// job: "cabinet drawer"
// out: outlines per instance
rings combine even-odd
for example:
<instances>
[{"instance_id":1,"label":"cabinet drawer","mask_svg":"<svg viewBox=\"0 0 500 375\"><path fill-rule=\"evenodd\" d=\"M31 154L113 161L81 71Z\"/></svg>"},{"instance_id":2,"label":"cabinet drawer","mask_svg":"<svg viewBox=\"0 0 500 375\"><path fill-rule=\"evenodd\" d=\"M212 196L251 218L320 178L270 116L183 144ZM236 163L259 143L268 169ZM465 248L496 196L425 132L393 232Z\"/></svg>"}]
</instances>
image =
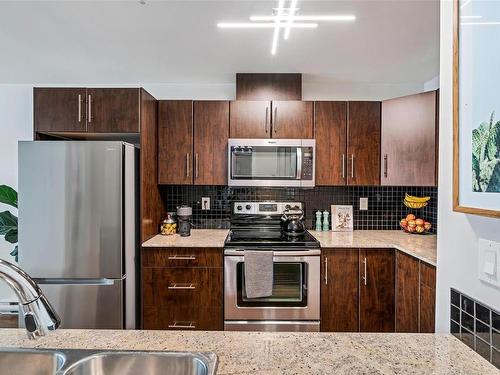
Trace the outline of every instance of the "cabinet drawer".
<instances>
[{"instance_id":1,"label":"cabinet drawer","mask_svg":"<svg viewBox=\"0 0 500 375\"><path fill-rule=\"evenodd\" d=\"M222 293L223 274L222 269L210 268L143 268L143 296L144 306L161 306L171 309L196 309L203 308L207 306L214 307L221 307L223 298Z\"/></svg>"},{"instance_id":2,"label":"cabinet drawer","mask_svg":"<svg viewBox=\"0 0 500 375\"><path fill-rule=\"evenodd\" d=\"M206 267L223 268L223 250L220 248L142 248L142 263L143 267Z\"/></svg>"},{"instance_id":3,"label":"cabinet drawer","mask_svg":"<svg viewBox=\"0 0 500 375\"><path fill-rule=\"evenodd\" d=\"M222 308L201 307L197 309L192 308L190 309L168 309L156 306L144 306L144 320L143 329L171 330L223 330L223 312Z\"/></svg>"}]
</instances>

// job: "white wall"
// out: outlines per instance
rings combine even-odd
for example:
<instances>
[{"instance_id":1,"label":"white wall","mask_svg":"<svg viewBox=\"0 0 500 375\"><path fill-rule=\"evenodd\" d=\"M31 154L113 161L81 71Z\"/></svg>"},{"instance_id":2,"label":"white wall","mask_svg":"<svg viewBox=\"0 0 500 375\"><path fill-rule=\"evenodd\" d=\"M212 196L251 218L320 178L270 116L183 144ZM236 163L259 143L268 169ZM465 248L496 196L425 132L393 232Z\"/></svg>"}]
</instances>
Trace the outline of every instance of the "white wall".
<instances>
[{"instance_id":1,"label":"white wall","mask_svg":"<svg viewBox=\"0 0 500 375\"><path fill-rule=\"evenodd\" d=\"M449 332L450 306L450 287L455 288L500 311L500 289L493 287L478 280L477 273L478 251L478 238L484 238L500 242L500 220L452 212L452 154L453 150L452 139L452 70L453 6L452 1L445 0L441 2L440 61L440 128L439 183L438 196L439 200L438 213L437 305L436 318L436 328L438 332Z\"/></svg>"},{"instance_id":2,"label":"white wall","mask_svg":"<svg viewBox=\"0 0 500 375\"><path fill-rule=\"evenodd\" d=\"M17 148L17 140L31 140L33 131L32 122L32 87L25 85L0 85L0 185L5 184L11 186L17 190L17 163L18 159ZM9 254L12 249L12 245L0 238L0 258L13 262L13 258ZM10 289L4 283L0 283L0 301L4 299L15 299ZM17 215L17 212L11 207L0 204L0 211L9 210Z\"/></svg>"}]
</instances>

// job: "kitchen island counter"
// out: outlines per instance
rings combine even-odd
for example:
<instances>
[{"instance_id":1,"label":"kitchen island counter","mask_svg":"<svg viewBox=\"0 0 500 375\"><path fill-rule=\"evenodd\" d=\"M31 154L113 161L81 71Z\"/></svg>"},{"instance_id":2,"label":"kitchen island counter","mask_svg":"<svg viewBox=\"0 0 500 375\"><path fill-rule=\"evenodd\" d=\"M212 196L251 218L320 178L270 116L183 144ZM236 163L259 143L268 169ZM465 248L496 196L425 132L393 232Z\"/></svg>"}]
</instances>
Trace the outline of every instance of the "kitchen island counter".
<instances>
[{"instance_id":1,"label":"kitchen island counter","mask_svg":"<svg viewBox=\"0 0 500 375\"><path fill-rule=\"evenodd\" d=\"M0 329L0 347L10 347L68 349L139 350L208 351L215 352L219 356L218 374L263 374L267 375L290 374L466 374L500 374L498 370L472 350L451 335L422 334L314 333L281 333L150 331L70 330L58 330L36 341L28 340L24 331L20 329Z\"/></svg>"}]
</instances>

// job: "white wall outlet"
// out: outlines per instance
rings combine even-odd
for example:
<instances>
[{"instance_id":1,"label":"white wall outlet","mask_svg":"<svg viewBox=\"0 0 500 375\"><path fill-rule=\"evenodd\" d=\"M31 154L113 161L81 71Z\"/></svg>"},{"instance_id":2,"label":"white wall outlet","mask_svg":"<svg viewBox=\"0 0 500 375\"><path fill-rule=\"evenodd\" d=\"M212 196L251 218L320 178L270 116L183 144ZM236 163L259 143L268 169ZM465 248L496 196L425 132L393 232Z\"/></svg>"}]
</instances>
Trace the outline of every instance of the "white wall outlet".
<instances>
[{"instance_id":1,"label":"white wall outlet","mask_svg":"<svg viewBox=\"0 0 500 375\"><path fill-rule=\"evenodd\" d=\"M202 210L210 210L210 198L208 197L202 197Z\"/></svg>"},{"instance_id":2,"label":"white wall outlet","mask_svg":"<svg viewBox=\"0 0 500 375\"><path fill-rule=\"evenodd\" d=\"M487 283L500 287L500 243L487 240L483 239L479 239L479 248L478 275L479 279Z\"/></svg>"},{"instance_id":3,"label":"white wall outlet","mask_svg":"<svg viewBox=\"0 0 500 375\"><path fill-rule=\"evenodd\" d=\"M368 199L367 197L365 198L360 198L359 203L360 210L368 210Z\"/></svg>"}]
</instances>

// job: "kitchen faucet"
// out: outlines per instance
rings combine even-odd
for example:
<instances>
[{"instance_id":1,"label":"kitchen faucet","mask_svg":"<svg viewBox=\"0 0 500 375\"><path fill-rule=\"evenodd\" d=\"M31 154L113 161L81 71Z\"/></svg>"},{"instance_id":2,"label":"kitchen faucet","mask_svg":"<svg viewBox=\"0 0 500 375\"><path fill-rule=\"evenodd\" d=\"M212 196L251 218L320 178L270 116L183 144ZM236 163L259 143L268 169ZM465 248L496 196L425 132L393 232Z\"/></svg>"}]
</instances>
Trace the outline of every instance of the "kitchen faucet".
<instances>
[{"instance_id":1,"label":"kitchen faucet","mask_svg":"<svg viewBox=\"0 0 500 375\"><path fill-rule=\"evenodd\" d=\"M33 339L43 336L59 327L61 320L48 301L34 280L25 272L18 267L6 261L0 259L0 279L5 281L17 295L19 299L20 314L22 314L28 338Z\"/></svg>"}]
</instances>

